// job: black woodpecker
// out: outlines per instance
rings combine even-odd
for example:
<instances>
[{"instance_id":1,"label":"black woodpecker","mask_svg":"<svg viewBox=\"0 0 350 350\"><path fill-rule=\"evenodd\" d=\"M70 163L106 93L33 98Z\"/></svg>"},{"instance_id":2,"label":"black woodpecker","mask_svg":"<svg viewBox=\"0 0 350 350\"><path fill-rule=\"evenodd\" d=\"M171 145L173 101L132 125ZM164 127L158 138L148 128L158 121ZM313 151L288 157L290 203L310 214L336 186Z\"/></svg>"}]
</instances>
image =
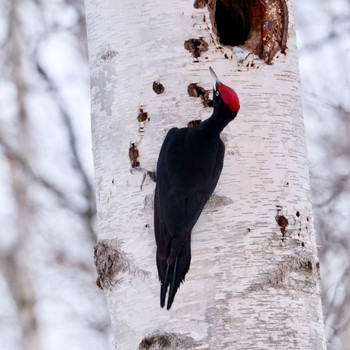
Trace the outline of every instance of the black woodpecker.
<instances>
[{"instance_id":1,"label":"black woodpecker","mask_svg":"<svg viewBox=\"0 0 350 350\"><path fill-rule=\"evenodd\" d=\"M167 310L171 308L176 292L189 269L191 258L191 232L199 217L206 203L212 194L217 184L223 165L225 147L220 137L221 132L236 116L240 107L239 99L235 91L221 83L210 66L210 72L216 80L214 90L213 105L214 109L211 117L194 127L174 128L170 129L162 145L157 163L154 214L155 237L157 246L156 260L161 287L160 296L160 306L164 307L167 293L168 293Z\"/></svg>"}]
</instances>

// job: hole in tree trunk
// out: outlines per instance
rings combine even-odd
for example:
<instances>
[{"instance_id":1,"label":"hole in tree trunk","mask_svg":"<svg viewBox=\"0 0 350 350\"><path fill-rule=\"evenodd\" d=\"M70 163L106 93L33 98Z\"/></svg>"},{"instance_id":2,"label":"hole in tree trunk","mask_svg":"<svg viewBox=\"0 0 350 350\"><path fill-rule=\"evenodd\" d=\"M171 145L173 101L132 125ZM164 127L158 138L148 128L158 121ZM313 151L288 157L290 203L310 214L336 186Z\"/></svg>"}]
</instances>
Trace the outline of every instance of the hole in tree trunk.
<instances>
[{"instance_id":1,"label":"hole in tree trunk","mask_svg":"<svg viewBox=\"0 0 350 350\"><path fill-rule=\"evenodd\" d=\"M248 1L242 0L217 0L216 5L215 16L215 20L217 27L217 32L221 44L226 45L236 46L244 44L248 37L251 27L250 15L248 9Z\"/></svg>"},{"instance_id":2,"label":"hole in tree trunk","mask_svg":"<svg viewBox=\"0 0 350 350\"><path fill-rule=\"evenodd\" d=\"M271 64L273 58L278 50L285 54L288 34L288 8L285 0L212 0L208 5L209 10L214 32L222 45L236 46L240 46L248 50L262 58L266 63Z\"/></svg>"}]
</instances>

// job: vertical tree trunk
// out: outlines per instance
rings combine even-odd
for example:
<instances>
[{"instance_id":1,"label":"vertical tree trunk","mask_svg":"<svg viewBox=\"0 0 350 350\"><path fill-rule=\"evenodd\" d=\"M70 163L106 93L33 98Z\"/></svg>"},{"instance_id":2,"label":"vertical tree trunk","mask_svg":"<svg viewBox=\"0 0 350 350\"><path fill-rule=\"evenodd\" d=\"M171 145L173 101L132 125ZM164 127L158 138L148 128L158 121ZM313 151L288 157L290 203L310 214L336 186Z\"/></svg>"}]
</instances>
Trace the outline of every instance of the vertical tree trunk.
<instances>
[{"instance_id":1,"label":"vertical tree trunk","mask_svg":"<svg viewBox=\"0 0 350 350\"><path fill-rule=\"evenodd\" d=\"M279 38L280 50L285 51L285 40L288 33L287 54L279 54L271 45L269 31L274 22L268 18L269 1L249 1L251 16L260 16L258 25L253 21L248 47L263 59L249 55L241 59L240 54L220 45L214 20L215 2L179 0L173 1L121 1L105 2L86 0L91 79L93 149L95 164L98 208L98 234L100 242L95 251L96 263L100 276L98 284L106 290L114 331L116 349L311 349L325 349L319 288L319 264L317 258L309 192L308 166L300 98L298 67L293 16L290 10L288 32L286 18ZM170 311L159 308L159 284L156 270L153 225L153 197L154 185L149 179L140 191L141 175L129 173L132 166L140 166L149 170L155 169L159 149L167 131L173 126L184 127L192 120L208 118L212 113L206 92L211 90L211 81L208 70L210 64L223 82L236 90L241 99L241 109L236 119L221 134L227 148L224 168L216 190L193 231L191 267ZM259 39L254 45L254 36ZM289 15L281 10L284 17Z\"/></svg>"}]
</instances>

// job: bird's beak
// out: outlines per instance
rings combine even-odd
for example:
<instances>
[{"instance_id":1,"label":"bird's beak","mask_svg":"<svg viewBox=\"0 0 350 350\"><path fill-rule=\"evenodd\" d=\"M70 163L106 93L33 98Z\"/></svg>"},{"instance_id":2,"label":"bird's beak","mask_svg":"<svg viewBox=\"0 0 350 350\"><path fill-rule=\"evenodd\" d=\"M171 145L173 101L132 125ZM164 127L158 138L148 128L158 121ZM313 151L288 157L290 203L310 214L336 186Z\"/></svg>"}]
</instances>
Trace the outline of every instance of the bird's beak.
<instances>
[{"instance_id":1,"label":"bird's beak","mask_svg":"<svg viewBox=\"0 0 350 350\"><path fill-rule=\"evenodd\" d=\"M214 90L216 91L217 85L222 85L221 81L218 78L216 74L212 68L213 67L209 67L209 70L211 74L215 81L215 83L213 85Z\"/></svg>"}]
</instances>

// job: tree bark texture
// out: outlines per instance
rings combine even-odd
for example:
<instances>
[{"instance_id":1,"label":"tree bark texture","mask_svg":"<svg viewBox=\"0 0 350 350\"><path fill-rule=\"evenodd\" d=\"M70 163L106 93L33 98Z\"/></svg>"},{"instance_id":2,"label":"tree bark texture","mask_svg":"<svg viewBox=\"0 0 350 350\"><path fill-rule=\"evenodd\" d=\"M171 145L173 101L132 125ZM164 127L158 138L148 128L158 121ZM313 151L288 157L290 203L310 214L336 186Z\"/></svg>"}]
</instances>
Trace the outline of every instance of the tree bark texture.
<instances>
[{"instance_id":1,"label":"tree bark texture","mask_svg":"<svg viewBox=\"0 0 350 350\"><path fill-rule=\"evenodd\" d=\"M91 81L93 150L96 176L99 242L94 253L99 274L98 284L106 290L113 327L116 349L325 349L319 286L319 270L309 192L308 164L301 104L293 12L289 5L289 25L286 55L277 53L270 65L252 55L241 55L221 45L213 31L209 9L187 0L165 1L110 0L106 1L86 0ZM225 164L217 187L192 233L192 265L170 311L159 307L159 284L155 261L155 243L153 229L153 200L154 184L148 178L141 192L142 173L130 174L131 166L155 170L159 149L168 130L174 126L183 127L193 120L205 119L213 113L207 100L212 87L208 68L210 64L224 83L234 88L241 99L241 109L236 119L221 133L226 149Z\"/></svg>"}]
</instances>

